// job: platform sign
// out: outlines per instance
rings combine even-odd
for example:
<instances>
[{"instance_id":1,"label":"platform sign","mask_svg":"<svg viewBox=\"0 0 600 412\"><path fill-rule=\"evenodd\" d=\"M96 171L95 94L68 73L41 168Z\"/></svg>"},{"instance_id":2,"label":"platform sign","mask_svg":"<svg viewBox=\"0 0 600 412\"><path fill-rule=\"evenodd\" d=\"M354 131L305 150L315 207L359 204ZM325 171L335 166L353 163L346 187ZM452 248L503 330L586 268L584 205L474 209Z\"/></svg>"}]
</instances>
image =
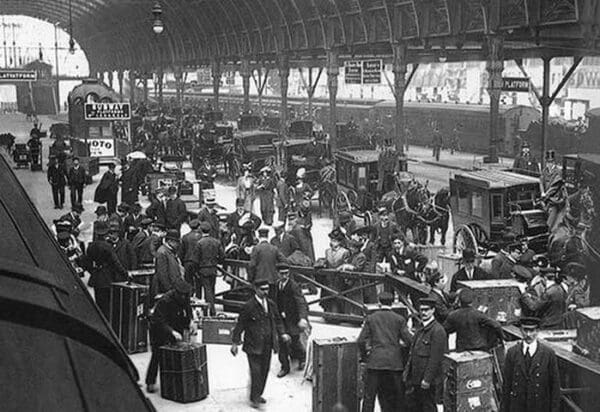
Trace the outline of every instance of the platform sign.
<instances>
[{"instance_id":1,"label":"platform sign","mask_svg":"<svg viewBox=\"0 0 600 412\"><path fill-rule=\"evenodd\" d=\"M87 140L89 147L89 152L91 157L96 157L101 158L108 157L110 158L115 157L115 146L113 138L88 138Z\"/></svg>"},{"instance_id":2,"label":"platform sign","mask_svg":"<svg viewBox=\"0 0 600 412\"><path fill-rule=\"evenodd\" d=\"M362 82L364 84L381 84L381 74L383 65L382 64L382 60L364 60L362 66L362 73L363 77Z\"/></svg>"},{"instance_id":3,"label":"platform sign","mask_svg":"<svg viewBox=\"0 0 600 412\"><path fill-rule=\"evenodd\" d=\"M0 69L0 82L32 82L37 80L37 72L29 70L7 69Z\"/></svg>"},{"instance_id":4,"label":"platform sign","mask_svg":"<svg viewBox=\"0 0 600 412\"><path fill-rule=\"evenodd\" d=\"M529 78L506 77L502 77L502 91L511 92L529 92L530 88L530 82Z\"/></svg>"},{"instance_id":5,"label":"platform sign","mask_svg":"<svg viewBox=\"0 0 600 412\"><path fill-rule=\"evenodd\" d=\"M86 103L84 108L85 112L85 120L129 120L131 117L130 103Z\"/></svg>"},{"instance_id":6,"label":"platform sign","mask_svg":"<svg viewBox=\"0 0 600 412\"><path fill-rule=\"evenodd\" d=\"M347 61L344 63L345 83L348 84L362 84L362 61Z\"/></svg>"}]
</instances>

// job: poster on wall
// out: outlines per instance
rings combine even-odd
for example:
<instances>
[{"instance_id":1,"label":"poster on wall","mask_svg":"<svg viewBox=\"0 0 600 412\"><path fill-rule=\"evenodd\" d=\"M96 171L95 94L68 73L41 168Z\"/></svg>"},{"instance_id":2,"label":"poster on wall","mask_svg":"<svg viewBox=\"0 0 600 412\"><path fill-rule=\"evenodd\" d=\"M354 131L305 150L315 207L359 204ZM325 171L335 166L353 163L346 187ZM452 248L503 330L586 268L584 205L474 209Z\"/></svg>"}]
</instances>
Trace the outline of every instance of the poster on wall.
<instances>
[{"instance_id":1,"label":"poster on wall","mask_svg":"<svg viewBox=\"0 0 600 412\"><path fill-rule=\"evenodd\" d=\"M100 158L109 157L115 157L115 150L114 139L110 138L90 138L86 141L88 141L89 148L89 152L91 157L96 157Z\"/></svg>"},{"instance_id":2,"label":"poster on wall","mask_svg":"<svg viewBox=\"0 0 600 412\"><path fill-rule=\"evenodd\" d=\"M130 103L107 103L86 103L84 108L85 120L128 120L131 118Z\"/></svg>"}]
</instances>

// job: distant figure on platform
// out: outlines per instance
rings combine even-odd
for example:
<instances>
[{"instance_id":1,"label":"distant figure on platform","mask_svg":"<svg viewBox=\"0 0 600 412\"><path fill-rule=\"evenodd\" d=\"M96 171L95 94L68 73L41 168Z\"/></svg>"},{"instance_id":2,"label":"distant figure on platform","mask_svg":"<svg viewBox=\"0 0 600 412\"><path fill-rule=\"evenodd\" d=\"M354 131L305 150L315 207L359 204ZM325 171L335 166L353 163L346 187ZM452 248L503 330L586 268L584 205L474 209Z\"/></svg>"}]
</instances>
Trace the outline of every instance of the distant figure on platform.
<instances>
[{"instance_id":1,"label":"distant figure on platform","mask_svg":"<svg viewBox=\"0 0 600 412\"><path fill-rule=\"evenodd\" d=\"M290 341L290 336L285 333L283 323L275 303L267 298L270 288L267 280L255 283L255 295L248 301L243 306L232 334L232 345L230 350L234 357L238 355L238 347L242 342L243 333L243 351L247 354L250 371L250 407L257 409L266 402L262 395L263 394L270 367L272 351L277 353L280 339L286 343Z\"/></svg>"},{"instance_id":2,"label":"distant figure on platform","mask_svg":"<svg viewBox=\"0 0 600 412\"><path fill-rule=\"evenodd\" d=\"M435 319L434 315L436 302L430 299L421 299L419 303L419 311L423 325L416 333L412 341L409 358L404 374L406 386L407 406L407 411L416 412L435 412L438 404L442 404L443 386L443 380L444 376L442 368L443 355L447 352L448 346L447 335L444 329Z\"/></svg>"},{"instance_id":3,"label":"distant figure on platform","mask_svg":"<svg viewBox=\"0 0 600 412\"><path fill-rule=\"evenodd\" d=\"M81 166L78 157L74 157L72 160L72 166L69 170L68 175L68 183L70 191L70 197L71 205L78 204L82 204L83 200L83 193L84 187L86 183L86 173L85 169Z\"/></svg>"},{"instance_id":4,"label":"distant figure on platform","mask_svg":"<svg viewBox=\"0 0 600 412\"><path fill-rule=\"evenodd\" d=\"M215 304L215 288L217 273L218 275L217 264L223 263L224 255L224 249L220 241L215 238L211 235L211 226L206 222L200 222L200 228L202 237L196 244L193 251L193 261L197 268L197 273L199 277L202 288L204 292L205 300L208 305L209 315L212 316L216 315Z\"/></svg>"},{"instance_id":5,"label":"distant figure on platform","mask_svg":"<svg viewBox=\"0 0 600 412\"><path fill-rule=\"evenodd\" d=\"M278 220L282 222L286 222L286 215L290 204L289 187L286 181L286 175L283 170L279 175L276 185L276 195L275 199L276 205L278 209Z\"/></svg>"},{"instance_id":6,"label":"distant figure on platform","mask_svg":"<svg viewBox=\"0 0 600 412\"><path fill-rule=\"evenodd\" d=\"M150 291L150 296L154 296L165 293L172 289L177 280L182 280L184 276L184 268L177 254L179 248L180 240L179 232L176 230L168 230L162 246L159 247L156 253L155 274L152 280Z\"/></svg>"},{"instance_id":7,"label":"distant figure on platform","mask_svg":"<svg viewBox=\"0 0 600 412\"><path fill-rule=\"evenodd\" d=\"M173 289L163 295L157 302L150 317L149 326L150 343L152 352L151 358L146 375L147 392L152 393L156 391L155 385L159 367L159 349L160 347L183 339L184 330L189 329L194 329L191 323L192 317L192 310L190 304L191 286L183 280L178 280L174 285Z\"/></svg>"},{"instance_id":8,"label":"distant figure on platform","mask_svg":"<svg viewBox=\"0 0 600 412\"><path fill-rule=\"evenodd\" d=\"M67 173L63 164L58 162L57 162L56 158L51 158L47 173L47 179L51 186L54 204L54 209L62 209L64 204L65 192L65 187L67 183Z\"/></svg>"},{"instance_id":9,"label":"distant figure on platform","mask_svg":"<svg viewBox=\"0 0 600 412\"><path fill-rule=\"evenodd\" d=\"M410 346L412 337L407 327L406 319L391 310L394 298L390 292L383 292L378 296L382 308L367 316L357 340L361 354L361 358L366 362L366 374L364 384L364 398L362 406L362 412L374 412L375 398L378 397L382 412L398 412L404 410L405 404L403 375L406 359L403 353L404 348Z\"/></svg>"},{"instance_id":10,"label":"distant figure on platform","mask_svg":"<svg viewBox=\"0 0 600 412\"><path fill-rule=\"evenodd\" d=\"M530 151L530 146L528 142L524 141L522 145L521 152L519 156L515 158L512 169L516 172L536 177L540 175L540 169L537 160L533 156Z\"/></svg>"},{"instance_id":11,"label":"distant figure on platform","mask_svg":"<svg viewBox=\"0 0 600 412\"><path fill-rule=\"evenodd\" d=\"M433 133L432 143L433 153L432 155L439 163L441 150L443 143L442 135L438 125L437 124L434 126Z\"/></svg>"},{"instance_id":12,"label":"distant figure on platform","mask_svg":"<svg viewBox=\"0 0 600 412\"><path fill-rule=\"evenodd\" d=\"M111 162L108 166L108 170L103 175L96 189L94 199L95 202L102 204L106 203L109 216L116 213L117 199L117 195L119 188L119 183L115 171L115 164Z\"/></svg>"},{"instance_id":13,"label":"distant figure on platform","mask_svg":"<svg viewBox=\"0 0 600 412\"><path fill-rule=\"evenodd\" d=\"M251 171L251 164L243 164L243 175L238 178L237 186L236 190L237 198L243 200L244 204L244 209L247 211L253 212L254 203L256 195L256 184L254 176L252 176Z\"/></svg>"},{"instance_id":14,"label":"distant figure on platform","mask_svg":"<svg viewBox=\"0 0 600 412\"><path fill-rule=\"evenodd\" d=\"M27 143L27 147L28 147L30 151L31 159L32 164L36 165L40 163L40 158L42 146L40 139L41 133L37 127L37 123L30 133L30 138Z\"/></svg>"},{"instance_id":15,"label":"distant figure on platform","mask_svg":"<svg viewBox=\"0 0 600 412\"><path fill-rule=\"evenodd\" d=\"M271 226L273 222L274 208L274 191L276 187L276 183L274 179L271 175L271 169L268 165L261 169L261 174L258 181L257 190L259 195L260 203L261 217L266 226Z\"/></svg>"},{"instance_id":16,"label":"distant figure on platform","mask_svg":"<svg viewBox=\"0 0 600 412\"><path fill-rule=\"evenodd\" d=\"M138 189L139 185L138 178L138 171L130 166L129 162L125 158L122 163L121 175L120 179L121 187L121 202L125 203L131 206L135 204L138 200Z\"/></svg>"},{"instance_id":17,"label":"distant figure on platform","mask_svg":"<svg viewBox=\"0 0 600 412\"><path fill-rule=\"evenodd\" d=\"M500 407L501 412L529 412L533 411L556 412L561 410L560 378L557 357L552 349L539 342L537 338L540 326L540 319L532 317L520 319L520 324L523 340L509 349L506 355L503 373L504 378L501 403Z\"/></svg>"},{"instance_id":18,"label":"distant figure on platform","mask_svg":"<svg viewBox=\"0 0 600 412\"><path fill-rule=\"evenodd\" d=\"M166 217L167 221L166 223L167 229L174 229L179 231L183 223L187 220L188 216L187 212L187 208L184 201L179 197L177 187L173 186L170 186L167 191L168 197L166 209Z\"/></svg>"}]
</instances>

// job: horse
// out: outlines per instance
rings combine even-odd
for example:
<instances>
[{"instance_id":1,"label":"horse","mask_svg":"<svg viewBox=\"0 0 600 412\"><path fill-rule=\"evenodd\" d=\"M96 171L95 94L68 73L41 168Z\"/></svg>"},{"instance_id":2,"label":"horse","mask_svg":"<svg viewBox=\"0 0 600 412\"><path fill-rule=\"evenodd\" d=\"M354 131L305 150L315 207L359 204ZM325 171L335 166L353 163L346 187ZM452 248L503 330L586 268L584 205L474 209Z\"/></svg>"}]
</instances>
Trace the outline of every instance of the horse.
<instances>
[{"instance_id":1,"label":"horse","mask_svg":"<svg viewBox=\"0 0 600 412\"><path fill-rule=\"evenodd\" d=\"M450 209L450 193L449 188L445 187L436 192L432 199L431 207L428 208L423 218L428 222L429 232L429 243L433 245L435 241L435 234L438 230L441 235L441 244L445 245L447 232L449 223Z\"/></svg>"},{"instance_id":2,"label":"horse","mask_svg":"<svg viewBox=\"0 0 600 412\"><path fill-rule=\"evenodd\" d=\"M431 207L431 194L428 189L426 184L424 185L413 179L404 193L401 192L399 196L393 201L392 206L398 225L405 234L409 229L413 236L414 243L422 244L426 243L428 231L427 220L424 219Z\"/></svg>"}]
</instances>

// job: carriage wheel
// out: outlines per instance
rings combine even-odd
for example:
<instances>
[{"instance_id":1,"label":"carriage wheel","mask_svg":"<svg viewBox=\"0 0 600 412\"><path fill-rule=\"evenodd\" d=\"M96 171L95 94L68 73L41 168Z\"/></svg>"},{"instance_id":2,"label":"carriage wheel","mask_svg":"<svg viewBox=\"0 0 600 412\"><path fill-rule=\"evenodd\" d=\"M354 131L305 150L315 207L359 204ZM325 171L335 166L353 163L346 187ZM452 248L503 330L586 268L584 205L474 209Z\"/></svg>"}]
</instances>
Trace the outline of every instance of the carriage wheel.
<instances>
[{"instance_id":1,"label":"carriage wheel","mask_svg":"<svg viewBox=\"0 0 600 412\"><path fill-rule=\"evenodd\" d=\"M352 207L349 199L346 193L342 191L340 191L337 196L337 202L338 210L340 211L344 210L351 211Z\"/></svg>"},{"instance_id":2,"label":"carriage wheel","mask_svg":"<svg viewBox=\"0 0 600 412\"><path fill-rule=\"evenodd\" d=\"M479 253L485 255L489 246L488 245L488 237L486 233L480 226L476 225L469 225L469 229L470 228L476 240L476 243L479 249L480 250L474 249Z\"/></svg>"},{"instance_id":3,"label":"carriage wheel","mask_svg":"<svg viewBox=\"0 0 600 412\"><path fill-rule=\"evenodd\" d=\"M364 222L365 226L370 227L374 222L373 216L371 212L370 211L366 211L363 218L364 218Z\"/></svg>"},{"instance_id":4,"label":"carriage wheel","mask_svg":"<svg viewBox=\"0 0 600 412\"><path fill-rule=\"evenodd\" d=\"M461 225L455 232L454 239L453 238L454 252L460 254L461 254L463 250L469 248L477 251L478 244L475 235L469 226L465 225Z\"/></svg>"},{"instance_id":5,"label":"carriage wheel","mask_svg":"<svg viewBox=\"0 0 600 412\"><path fill-rule=\"evenodd\" d=\"M358 208L358 199L359 197L357 192L353 190L349 190L347 194L347 197L351 207L349 210L352 210L352 208Z\"/></svg>"}]
</instances>

